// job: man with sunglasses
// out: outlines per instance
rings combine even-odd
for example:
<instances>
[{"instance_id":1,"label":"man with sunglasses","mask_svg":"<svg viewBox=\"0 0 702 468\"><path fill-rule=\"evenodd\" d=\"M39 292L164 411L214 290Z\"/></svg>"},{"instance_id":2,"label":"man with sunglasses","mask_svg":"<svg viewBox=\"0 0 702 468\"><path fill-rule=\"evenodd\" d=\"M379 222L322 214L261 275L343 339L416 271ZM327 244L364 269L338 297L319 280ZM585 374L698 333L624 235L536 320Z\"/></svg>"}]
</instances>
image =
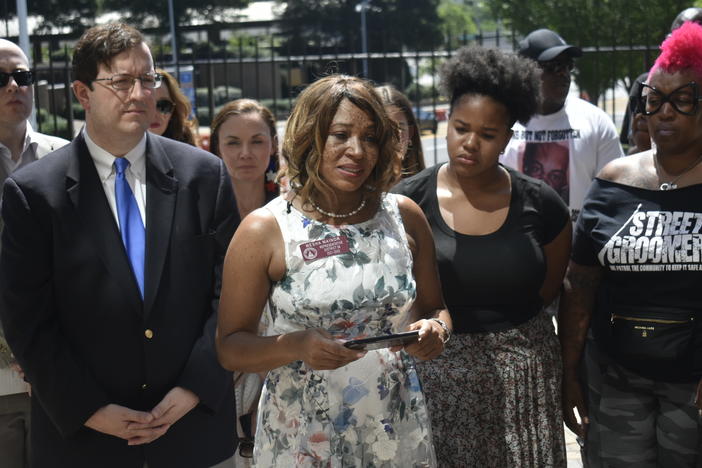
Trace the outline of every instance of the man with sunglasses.
<instances>
[{"instance_id":1,"label":"man with sunglasses","mask_svg":"<svg viewBox=\"0 0 702 468\"><path fill-rule=\"evenodd\" d=\"M230 239L239 221L227 171L220 159L192 146L147 133L155 108L153 92L162 82L141 32L125 24L113 23L90 28L77 42L73 57L73 92L87 113L85 127L72 143L12 175L5 184L2 214L5 222L0 259L0 317L5 325L7 340L32 387L32 465L42 467L91 468L198 468L232 466L236 443L232 376L219 365L213 344L222 261Z\"/></svg>"},{"instance_id":2,"label":"man with sunglasses","mask_svg":"<svg viewBox=\"0 0 702 468\"><path fill-rule=\"evenodd\" d=\"M0 39L0 191L5 180L12 172L69 143L64 139L42 134L34 131L28 121L33 107L33 94L34 74L29 68L28 60L25 54L16 44L4 39Z\"/></svg>"},{"instance_id":3,"label":"man with sunglasses","mask_svg":"<svg viewBox=\"0 0 702 468\"><path fill-rule=\"evenodd\" d=\"M33 89L34 77L25 54L16 44L4 39L0 39L0 193L7 177L16 170L67 144L66 140L33 131L28 121L33 105ZM30 418L28 386L21 377L21 372L10 352L0 325L0 457L4 468L23 468L29 466L26 455L28 451ZM0 231L3 223L0 219Z\"/></svg>"},{"instance_id":4,"label":"man with sunglasses","mask_svg":"<svg viewBox=\"0 0 702 468\"><path fill-rule=\"evenodd\" d=\"M29 68L28 59L24 53L16 44L4 39L0 39L0 140L2 155L0 166L0 187L5 178L15 169L39 158L47 153L68 143L66 140L34 132L28 122L33 106L33 91L34 77L33 73Z\"/></svg>"},{"instance_id":5,"label":"man with sunglasses","mask_svg":"<svg viewBox=\"0 0 702 468\"><path fill-rule=\"evenodd\" d=\"M501 159L501 163L543 180L557 190L569 205L572 218L576 219L590 184L600 169L610 161L623 155L616 128L609 116L600 109L582 99L569 95L574 59L583 55L581 48L567 44L557 33L547 29L539 29L528 34L519 44L519 54L536 62L542 71L541 84L541 100L539 113L524 126L517 122L513 128L514 134ZM562 157L564 148L568 157Z\"/></svg>"}]
</instances>

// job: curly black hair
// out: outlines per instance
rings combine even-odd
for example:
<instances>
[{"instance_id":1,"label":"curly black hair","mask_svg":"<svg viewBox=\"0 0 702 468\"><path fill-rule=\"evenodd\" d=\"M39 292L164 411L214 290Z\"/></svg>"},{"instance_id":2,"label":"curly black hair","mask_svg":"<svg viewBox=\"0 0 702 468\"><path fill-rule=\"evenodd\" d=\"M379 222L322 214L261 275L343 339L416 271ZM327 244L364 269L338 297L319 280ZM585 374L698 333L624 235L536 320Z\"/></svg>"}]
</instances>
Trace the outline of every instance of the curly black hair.
<instances>
[{"instance_id":1,"label":"curly black hair","mask_svg":"<svg viewBox=\"0 0 702 468\"><path fill-rule=\"evenodd\" d=\"M440 71L442 86L450 97L451 111L458 99L468 94L486 95L505 105L510 116L510 127L517 121L525 124L537 111L540 98L540 71L536 62L513 53L504 52L498 49L468 46L458 49L454 55L444 63Z\"/></svg>"}]
</instances>

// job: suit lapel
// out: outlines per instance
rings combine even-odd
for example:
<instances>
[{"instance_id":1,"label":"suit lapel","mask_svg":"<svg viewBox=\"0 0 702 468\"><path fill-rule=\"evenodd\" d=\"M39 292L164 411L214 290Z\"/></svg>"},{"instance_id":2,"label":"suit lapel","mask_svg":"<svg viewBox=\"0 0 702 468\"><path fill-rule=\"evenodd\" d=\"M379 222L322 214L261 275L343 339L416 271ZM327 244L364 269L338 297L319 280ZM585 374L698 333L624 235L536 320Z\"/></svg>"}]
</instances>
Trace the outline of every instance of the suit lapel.
<instances>
[{"instance_id":1,"label":"suit lapel","mask_svg":"<svg viewBox=\"0 0 702 468\"><path fill-rule=\"evenodd\" d=\"M70 162L67 173L66 186L67 193L78 215L76 222L82 224L83 229L92 240L96 248L97 253L104 263L108 271L120 285L125 292L134 310L140 311L142 305L137 283L131 268L114 216L105 196L103 186L81 133L73 143L73 157Z\"/></svg>"},{"instance_id":2,"label":"suit lapel","mask_svg":"<svg viewBox=\"0 0 702 468\"><path fill-rule=\"evenodd\" d=\"M177 180L174 176L174 169L158 139L149 134L147 140L146 159L147 199L146 206L146 249L144 315L148 317L156 297L164 265L169 250L177 190Z\"/></svg>"}]
</instances>

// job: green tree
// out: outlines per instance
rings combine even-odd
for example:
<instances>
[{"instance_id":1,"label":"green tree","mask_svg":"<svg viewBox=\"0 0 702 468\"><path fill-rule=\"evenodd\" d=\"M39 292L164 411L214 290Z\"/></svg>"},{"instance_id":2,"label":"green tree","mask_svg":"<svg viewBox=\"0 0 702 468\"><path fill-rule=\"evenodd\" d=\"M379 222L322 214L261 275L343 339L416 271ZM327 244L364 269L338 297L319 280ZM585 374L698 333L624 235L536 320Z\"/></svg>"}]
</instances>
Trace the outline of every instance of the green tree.
<instances>
[{"instance_id":1,"label":"green tree","mask_svg":"<svg viewBox=\"0 0 702 468\"><path fill-rule=\"evenodd\" d=\"M168 9L168 0L153 0L149 1L139 0L102 0L105 10L124 12L127 21L137 26L154 26L150 20L156 17L159 24L155 26L168 27L169 22ZM174 15L176 19L176 24L180 25L185 24L195 18L199 18L212 23L212 17L226 15L227 9L241 8L247 6L251 0L173 0Z\"/></svg>"},{"instance_id":2,"label":"green tree","mask_svg":"<svg viewBox=\"0 0 702 468\"><path fill-rule=\"evenodd\" d=\"M80 30L92 25L95 17L99 11L99 7L98 0L31 0L27 2L28 14L37 17L39 20L34 32L36 34L48 33L53 27L67 27L71 29ZM16 17L16 2L13 0L6 0L4 7L7 11L2 11L10 18Z\"/></svg>"},{"instance_id":3,"label":"green tree","mask_svg":"<svg viewBox=\"0 0 702 468\"><path fill-rule=\"evenodd\" d=\"M474 10L471 6L464 2L459 0L441 0L437 12L440 19L443 25L444 30L449 37L459 34L475 34L478 30L474 16Z\"/></svg>"},{"instance_id":4,"label":"green tree","mask_svg":"<svg viewBox=\"0 0 702 468\"><path fill-rule=\"evenodd\" d=\"M309 52L320 49L345 51L361 51L360 14L356 8L362 0L292 0L285 2L279 0L279 3L285 3L286 7L281 17L282 36L287 40L285 45L293 53ZM397 51L403 47L418 48L437 46L442 37L437 8L440 0L370 0L370 7L367 11L367 38L369 51Z\"/></svg>"},{"instance_id":5,"label":"green tree","mask_svg":"<svg viewBox=\"0 0 702 468\"><path fill-rule=\"evenodd\" d=\"M42 33L49 32L52 27L67 27L75 31L79 32L95 24L95 17L102 13L111 11L123 13L123 21L140 28L158 26L167 27L169 23L168 0L28 0L28 14L41 18L34 33ZM245 7L252 0L173 0L174 14L178 25L185 24L194 18L212 21L215 15L221 17L226 21L234 18L227 18L227 12L233 9ZM16 4L14 0L6 0L7 15L12 18L16 16Z\"/></svg>"},{"instance_id":6,"label":"green tree","mask_svg":"<svg viewBox=\"0 0 702 468\"><path fill-rule=\"evenodd\" d=\"M475 37L480 35L485 31L489 33L497 30L500 26L496 21L490 8L485 1L463 0L441 0L437 10L445 37L445 45L450 49L452 49L466 43Z\"/></svg>"},{"instance_id":7,"label":"green tree","mask_svg":"<svg viewBox=\"0 0 702 468\"><path fill-rule=\"evenodd\" d=\"M640 0L635 2L628 0L488 0L495 15L505 21L518 33L524 35L535 29L546 27L557 32L569 43L582 47L605 50L597 54L588 52L577 62L576 82L595 103L602 92L619 80L628 86L634 78L644 71L651 63L644 63L647 54L640 52L627 52L615 49L636 46L648 46L652 49L648 54L651 61L657 54L657 46L669 32L670 25L678 12L689 6L689 0Z\"/></svg>"}]
</instances>

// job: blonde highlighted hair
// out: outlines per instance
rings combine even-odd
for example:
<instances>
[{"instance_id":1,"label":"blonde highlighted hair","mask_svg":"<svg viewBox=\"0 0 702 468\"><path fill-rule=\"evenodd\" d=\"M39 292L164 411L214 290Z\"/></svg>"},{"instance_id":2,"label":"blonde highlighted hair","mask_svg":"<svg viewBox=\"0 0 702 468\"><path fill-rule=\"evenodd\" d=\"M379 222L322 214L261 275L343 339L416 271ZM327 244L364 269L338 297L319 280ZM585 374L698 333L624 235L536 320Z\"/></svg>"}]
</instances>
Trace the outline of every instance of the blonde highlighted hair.
<instances>
[{"instance_id":1,"label":"blonde highlighted hair","mask_svg":"<svg viewBox=\"0 0 702 468\"><path fill-rule=\"evenodd\" d=\"M367 114L374 125L375 140L378 147L378 159L375 167L365 184L371 198L378 199L381 193L387 191L396 179L398 171L398 159L396 155L398 144L398 136L397 127L387 114L381 101L372 84L363 79L346 75L330 75L310 84L299 96L288 122L282 147L282 155L286 163L285 175L289 178L291 188L295 190L305 204L324 195L334 200L334 194L331 188L322 178L319 171L326 141L332 121L342 101L346 99Z\"/></svg>"}]
</instances>

